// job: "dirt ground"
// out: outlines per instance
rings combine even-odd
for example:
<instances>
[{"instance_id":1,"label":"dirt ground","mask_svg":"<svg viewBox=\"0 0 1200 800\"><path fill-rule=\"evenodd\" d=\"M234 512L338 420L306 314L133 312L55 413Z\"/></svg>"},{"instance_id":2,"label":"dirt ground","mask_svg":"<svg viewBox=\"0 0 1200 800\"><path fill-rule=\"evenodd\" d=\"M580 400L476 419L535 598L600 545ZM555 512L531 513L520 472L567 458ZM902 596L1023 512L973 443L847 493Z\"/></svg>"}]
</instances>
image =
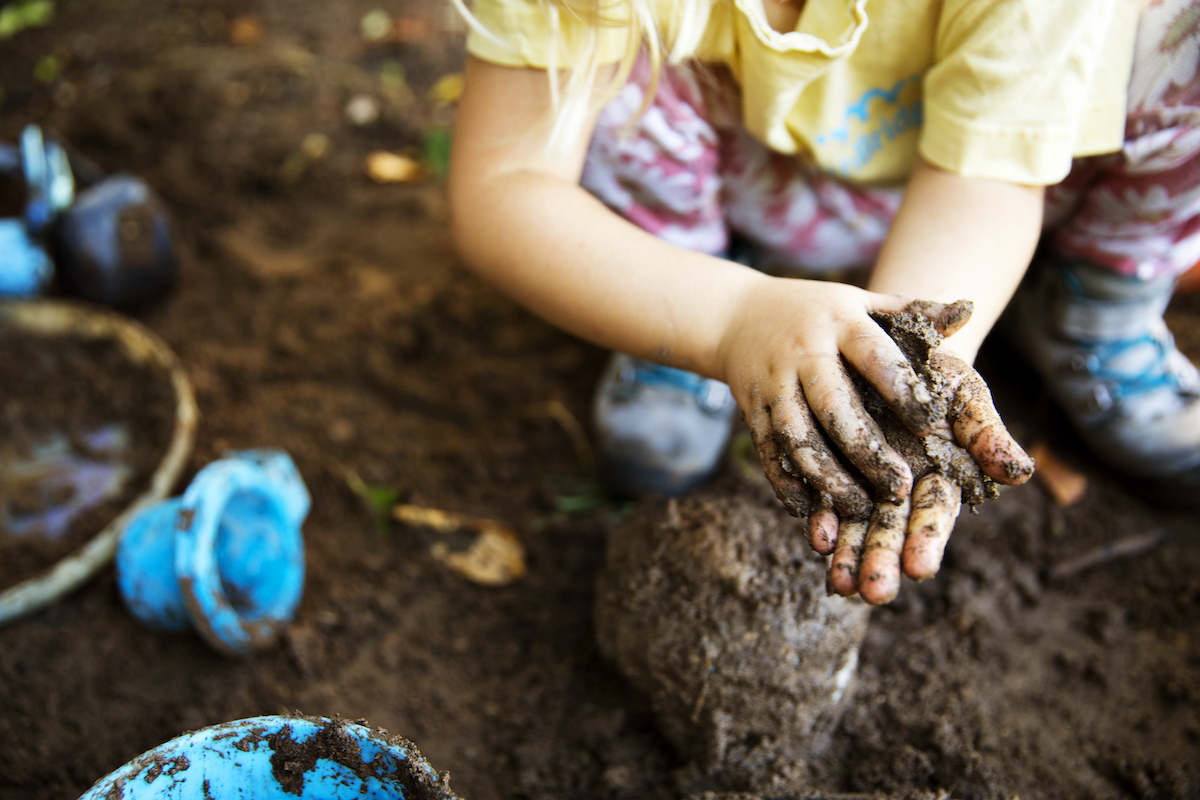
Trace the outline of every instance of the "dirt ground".
<instances>
[{"instance_id":1,"label":"dirt ground","mask_svg":"<svg viewBox=\"0 0 1200 800\"><path fill-rule=\"evenodd\" d=\"M362 162L377 148L419 155L425 132L450 118L426 96L434 82L460 65L460 38L434 0L388 0L379 4L402 22L397 42L367 43L358 23L374 2L319 3L312 0L61 0L51 25L0 42L0 138L10 142L30 120L56 130L105 170L140 174L160 193L174 214L182 277L170 296L134 313L176 350L194 384L202 418L188 476L229 449L278 446L293 455L314 498L305 530L309 574L297 618L278 647L242 660L223 658L193 634L157 634L142 628L123 610L111 570L38 615L0 630L0 800L73 797L132 757L185 731L248 716L290 712L360 718L413 740L462 798L670 798L707 788L658 734L648 706L600 656L592 631L594 585L620 506L595 500L568 420L587 421L591 387L606 355L534 319L464 272L452 254L439 179L383 187L365 178ZM1047 442L1092 481L1082 503L1060 509L1036 483L1010 491L961 519L938 579L904 586L896 603L873 612L859 667L857 691L826 755L809 770L821 792L957 798L1200 798L1200 525L1195 514L1153 508L1088 461L1028 374L995 344L979 362L1020 440ZM527 550L528 575L504 587L485 587L465 580L430 555L431 532L375 518L352 486L350 474L409 503L494 519L518 532ZM1103 545L1156 530L1166 535L1152 551L1056 579L1052 568ZM1200 295L1179 300L1170 318L1190 356L1200 358ZM376 121L354 126L343 111L358 93L374 97L381 111Z\"/></svg>"}]
</instances>

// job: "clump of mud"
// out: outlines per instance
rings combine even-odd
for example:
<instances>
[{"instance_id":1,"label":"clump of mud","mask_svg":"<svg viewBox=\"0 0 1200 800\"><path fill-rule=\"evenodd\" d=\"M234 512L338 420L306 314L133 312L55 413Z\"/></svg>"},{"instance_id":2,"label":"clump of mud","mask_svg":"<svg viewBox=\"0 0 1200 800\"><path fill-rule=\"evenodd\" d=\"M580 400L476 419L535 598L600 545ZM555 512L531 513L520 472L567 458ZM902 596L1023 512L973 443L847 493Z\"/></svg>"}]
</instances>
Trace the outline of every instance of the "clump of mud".
<instances>
[{"instance_id":1,"label":"clump of mud","mask_svg":"<svg viewBox=\"0 0 1200 800\"><path fill-rule=\"evenodd\" d=\"M663 734L714 788L737 790L798 789L810 782L810 765L826 748L851 694L860 643L867 628L869 609L861 600L826 596L824 561L811 552L792 518L770 498L731 475L717 485L682 499L642 505L610 534L606 565L599 578L595 614L600 649L650 701Z\"/></svg>"},{"instance_id":2,"label":"clump of mud","mask_svg":"<svg viewBox=\"0 0 1200 800\"><path fill-rule=\"evenodd\" d=\"M290 725L261 737L245 737L234 746L245 747L256 738L264 739L270 746L272 775L284 792L301 796L310 771L317 769L320 760L332 761L344 767L363 783L361 790L365 794L369 779L382 782L385 787L402 787L402 797L416 800L460 800L449 788L449 774L445 772L435 777L428 769L423 769L424 759L414 745L407 740L381 731L379 735L395 747L397 752L408 753L407 759L392 758L388 755L373 754L370 758L364 752L359 738L346 731L343 720L322 720L316 732L305 740L293 739Z\"/></svg>"},{"instance_id":3,"label":"clump of mud","mask_svg":"<svg viewBox=\"0 0 1200 800\"><path fill-rule=\"evenodd\" d=\"M888 442L909 463L914 481L932 472L942 473L962 489L962 502L972 507L998 496L997 484L982 472L970 453L955 442L948 427L923 437L913 434L871 386L863 379L856 377L855 384L869 413L880 425ZM927 315L921 312L919 300L899 312L874 312L871 316L898 345L930 393L929 412L933 418L951 421L962 410L955 407L955 400L945 375L930 366L932 353L944 338ZM961 300L944 308L941 317L951 324L970 316L972 303Z\"/></svg>"}]
</instances>

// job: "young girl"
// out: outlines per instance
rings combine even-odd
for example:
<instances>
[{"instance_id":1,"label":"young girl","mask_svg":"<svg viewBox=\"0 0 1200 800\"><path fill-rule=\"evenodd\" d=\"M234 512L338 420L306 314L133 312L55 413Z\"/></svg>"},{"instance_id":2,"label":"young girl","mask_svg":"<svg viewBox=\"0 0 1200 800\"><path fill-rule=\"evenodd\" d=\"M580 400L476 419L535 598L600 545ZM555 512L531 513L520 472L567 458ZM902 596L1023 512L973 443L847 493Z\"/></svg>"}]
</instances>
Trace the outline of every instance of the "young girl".
<instances>
[{"instance_id":1,"label":"young girl","mask_svg":"<svg viewBox=\"0 0 1200 800\"><path fill-rule=\"evenodd\" d=\"M776 492L794 513L808 513L811 541L831 562L831 586L877 603L895 597L902 572L919 580L935 573L959 507L959 488L935 473L917 481L865 411L846 366L868 380L914 432L951 437L967 448L987 474L1007 485L1027 480L1033 464L1000 423L985 386L969 364L1016 290L1042 236L1047 187L1064 182L1075 158L1121 151L1138 7L1122 0L474 0L465 90L457 121L450 184L454 231L462 256L477 272L541 316L578 335L618 351L598 390L596 422L612 485L627 491L683 492L713 472L737 402ZM1151 49L1180 33L1183 52L1144 91L1154 109L1130 123L1134 144L1110 163L1088 160L1052 195L1058 256L1019 311L1022 341L1063 402L1109 395L1074 414L1102 454L1153 477L1196 481L1200 468L1200 408L1195 370L1174 349L1160 319L1173 276L1196 260L1192 181L1177 176L1152 183L1155 208L1122 209L1140 165L1173 148L1166 173L1200 144L1137 144L1170 129L1162 96L1193 80L1196 64L1195 6L1172 1ZM927 419L921 382L870 313L906 309L912 299L949 335L931 363L948 378L955 398L946 419ZM870 267L865 287L808 279L818 272L843 277ZM938 304L972 300L975 312L965 324ZM1145 211L1170 219L1148 248ZM1144 229L1123 241L1120 219L1134 220Z\"/></svg>"}]
</instances>

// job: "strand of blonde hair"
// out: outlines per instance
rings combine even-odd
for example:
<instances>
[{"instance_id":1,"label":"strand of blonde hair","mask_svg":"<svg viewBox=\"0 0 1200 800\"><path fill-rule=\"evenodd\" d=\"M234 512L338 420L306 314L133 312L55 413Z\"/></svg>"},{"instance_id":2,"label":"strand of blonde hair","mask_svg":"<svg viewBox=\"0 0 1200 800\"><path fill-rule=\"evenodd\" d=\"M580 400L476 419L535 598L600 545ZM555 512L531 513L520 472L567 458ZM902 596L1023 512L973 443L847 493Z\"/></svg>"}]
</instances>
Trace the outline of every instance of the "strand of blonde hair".
<instances>
[{"instance_id":1,"label":"strand of blonde hair","mask_svg":"<svg viewBox=\"0 0 1200 800\"><path fill-rule=\"evenodd\" d=\"M627 81L639 57L644 53L649 62L650 78L643 104L643 110L653 98L663 63L665 34L656 11L656 0L537 0L553 37L547 51L547 69L554 120L548 146L551 151L561 151L577 138L589 116L611 99ZM673 65L683 62L695 53L704 35L715 0L673 0L667 20L671 44L665 60ZM620 27L626 30L626 46L611 80L597 93L597 80L602 67L598 45L600 30L606 27ZM466 6L464 0L451 0L473 31L493 42L508 47L501 37L479 22ZM580 42L567 43L562 22L562 14L569 14L585 22L586 32ZM559 64L562 53L568 54L568 64Z\"/></svg>"}]
</instances>

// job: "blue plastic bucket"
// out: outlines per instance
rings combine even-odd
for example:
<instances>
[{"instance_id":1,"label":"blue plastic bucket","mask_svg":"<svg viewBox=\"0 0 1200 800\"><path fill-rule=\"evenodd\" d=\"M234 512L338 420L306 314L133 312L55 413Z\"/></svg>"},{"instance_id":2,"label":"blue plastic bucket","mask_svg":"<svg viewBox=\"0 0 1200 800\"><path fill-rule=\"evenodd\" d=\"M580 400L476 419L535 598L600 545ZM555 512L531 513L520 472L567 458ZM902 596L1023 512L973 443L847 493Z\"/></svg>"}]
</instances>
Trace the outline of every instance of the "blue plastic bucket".
<instances>
[{"instance_id":1,"label":"blue plastic bucket","mask_svg":"<svg viewBox=\"0 0 1200 800\"><path fill-rule=\"evenodd\" d=\"M458 800L448 786L448 776L439 776L410 741L363 725L322 717L290 716L264 716L226 723L186 734L149 751L98 781L80 800L330 800L337 798L373 800Z\"/></svg>"},{"instance_id":2,"label":"blue plastic bucket","mask_svg":"<svg viewBox=\"0 0 1200 800\"><path fill-rule=\"evenodd\" d=\"M300 526L311 504L308 493L291 459L279 450L256 450L234 453L201 469L182 497L166 500L141 512L127 526L117 552L118 585L128 610L142 623L161 630L184 630L194 626L210 644L228 654L239 654L272 643L293 616L301 597L304 578L304 550Z\"/></svg>"}]
</instances>

